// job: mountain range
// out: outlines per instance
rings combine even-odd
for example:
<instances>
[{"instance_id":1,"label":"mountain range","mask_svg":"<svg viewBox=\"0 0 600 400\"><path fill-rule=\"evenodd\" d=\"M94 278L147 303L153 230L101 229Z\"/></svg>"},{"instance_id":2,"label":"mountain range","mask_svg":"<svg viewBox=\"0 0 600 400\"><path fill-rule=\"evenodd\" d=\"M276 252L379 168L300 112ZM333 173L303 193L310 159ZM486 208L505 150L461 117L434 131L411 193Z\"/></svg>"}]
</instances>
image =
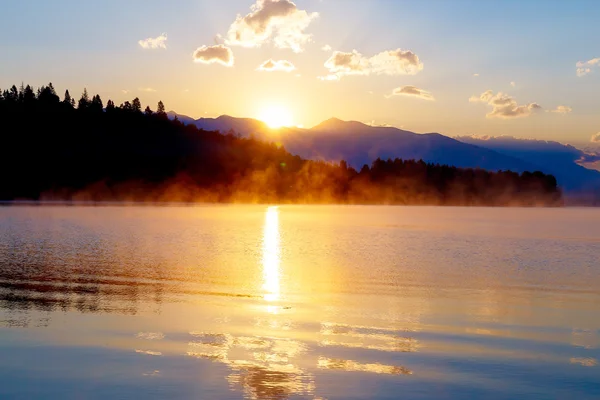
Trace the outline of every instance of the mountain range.
<instances>
[{"instance_id":1,"label":"mountain range","mask_svg":"<svg viewBox=\"0 0 600 400\"><path fill-rule=\"evenodd\" d=\"M555 175L563 190L573 193L594 192L600 191L600 171L585 168L579 163L600 160L600 154L588 153L569 145L548 141L519 139L505 136L494 138L470 136L450 137L437 133L420 134L392 127L371 126L357 121L344 121L332 118L309 129L290 127L271 129L264 122L249 118L238 118L224 115L219 117L195 119L169 111L168 116L207 131L234 132L239 135L283 144L287 150L302 157L316 160L335 161L346 160L348 164L358 169L378 158L422 159L427 162L451 165L464 168L480 168L488 170L511 170L517 172L537 170Z\"/></svg>"}]
</instances>

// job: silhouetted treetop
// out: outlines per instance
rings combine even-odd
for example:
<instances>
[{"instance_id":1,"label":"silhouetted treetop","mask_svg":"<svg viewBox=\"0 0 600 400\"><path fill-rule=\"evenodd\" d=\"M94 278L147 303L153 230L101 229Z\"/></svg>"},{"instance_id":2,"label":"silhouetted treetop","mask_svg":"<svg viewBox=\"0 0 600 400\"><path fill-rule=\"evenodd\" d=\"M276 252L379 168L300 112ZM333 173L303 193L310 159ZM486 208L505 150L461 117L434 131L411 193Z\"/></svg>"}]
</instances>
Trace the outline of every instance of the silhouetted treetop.
<instances>
[{"instance_id":1,"label":"silhouetted treetop","mask_svg":"<svg viewBox=\"0 0 600 400\"><path fill-rule=\"evenodd\" d=\"M90 104L89 96L86 88L84 88L84 90L78 103L78 110L83 110L83 111L87 110Z\"/></svg>"},{"instance_id":2,"label":"silhouetted treetop","mask_svg":"<svg viewBox=\"0 0 600 400\"><path fill-rule=\"evenodd\" d=\"M164 105L162 101L159 101L157 107L157 114L160 116L166 116L165 106Z\"/></svg>"},{"instance_id":3,"label":"silhouetted treetop","mask_svg":"<svg viewBox=\"0 0 600 400\"><path fill-rule=\"evenodd\" d=\"M63 100L63 104L68 105L66 106L71 106L74 104L74 100L72 99L68 90L66 90L64 96Z\"/></svg>"},{"instance_id":4,"label":"silhouetted treetop","mask_svg":"<svg viewBox=\"0 0 600 400\"><path fill-rule=\"evenodd\" d=\"M139 98L136 97L132 102L132 110L135 112L141 112L142 108L142 106Z\"/></svg>"}]
</instances>

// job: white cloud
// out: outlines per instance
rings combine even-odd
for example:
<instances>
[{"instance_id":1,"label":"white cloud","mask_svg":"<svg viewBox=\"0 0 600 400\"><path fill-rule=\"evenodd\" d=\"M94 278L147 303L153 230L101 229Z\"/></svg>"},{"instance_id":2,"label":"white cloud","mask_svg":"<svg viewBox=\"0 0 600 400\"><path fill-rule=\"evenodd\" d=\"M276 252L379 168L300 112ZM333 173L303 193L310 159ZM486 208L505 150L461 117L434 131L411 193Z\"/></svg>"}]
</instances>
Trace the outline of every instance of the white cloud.
<instances>
[{"instance_id":1,"label":"white cloud","mask_svg":"<svg viewBox=\"0 0 600 400\"><path fill-rule=\"evenodd\" d=\"M501 92L494 94L492 90L487 90L478 97L473 95L469 100L471 102L480 102L485 103L494 109L485 116L488 118L497 118L506 119L522 117L527 117L543 108L537 103L531 103L527 105L518 105L517 101L512 97Z\"/></svg>"},{"instance_id":2,"label":"white cloud","mask_svg":"<svg viewBox=\"0 0 600 400\"><path fill-rule=\"evenodd\" d=\"M333 48L329 45L327 44L323 46L322 45L321 50L322 50L326 52L330 52L332 49Z\"/></svg>"},{"instance_id":3,"label":"white cloud","mask_svg":"<svg viewBox=\"0 0 600 400\"><path fill-rule=\"evenodd\" d=\"M510 81L510 86L514 88L516 87L516 84L513 80L511 83Z\"/></svg>"},{"instance_id":4,"label":"white cloud","mask_svg":"<svg viewBox=\"0 0 600 400\"><path fill-rule=\"evenodd\" d=\"M593 143L600 143L600 132L596 133L596 134L592 136L590 141Z\"/></svg>"},{"instance_id":5,"label":"white cloud","mask_svg":"<svg viewBox=\"0 0 600 400\"><path fill-rule=\"evenodd\" d=\"M578 77L581 77L591 72L591 69L589 68L577 68L576 73Z\"/></svg>"},{"instance_id":6,"label":"white cloud","mask_svg":"<svg viewBox=\"0 0 600 400\"><path fill-rule=\"evenodd\" d=\"M294 65L290 62L286 60L280 60L276 61L271 58L260 65L256 70L263 71L277 71L290 72L296 69Z\"/></svg>"},{"instance_id":7,"label":"white cloud","mask_svg":"<svg viewBox=\"0 0 600 400\"><path fill-rule=\"evenodd\" d=\"M548 112L556 113L561 114L567 114L571 112L572 110L572 108L567 106L562 105L558 105L554 110L548 110Z\"/></svg>"},{"instance_id":8,"label":"white cloud","mask_svg":"<svg viewBox=\"0 0 600 400\"><path fill-rule=\"evenodd\" d=\"M313 20L318 17L318 13L311 13L297 8L296 4L289 0L259 0L251 7L251 12L243 17L239 15L229 28L225 42L230 45L237 45L245 47L258 47L272 41L276 47L284 49L291 49L295 52L303 51L304 45L311 40L311 35L304 32Z\"/></svg>"},{"instance_id":9,"label":"white cloud","mask_svg":"<svg viewBox=\"0 0 600 400\"><path fill-rule=\"evenodd\" d=\"M423 65L420 61L418 56L409 50L396 49L382 52L374 56L367 58L355 50L351 52L345 52L335 51L329 59L324 64L330 73L340 77L348 75L365 75L374 74L379 75L383 74L392 75L414 75L423 69Z\"/></svg>"},{"instance_id":10,"label":"white cloud","mask_svg":"<svg viewBox=\"0 0 600 400\"><path fill-rule=\"evenodd\" d=\"M331 74L329 75L323 76L319 76L316 78L322 81L339 81L340 79L341 78L337 75Z\"/></svg>"},{"instance_id":11,"label":"white cloud","mask_svg":"<svg viewBox=\"0 0 600 400\"><path fill-rule=\"evenodd\" d=\"M474 77L478 77L481 75L478 73L474 73L473 75Z\"/></svg>"},{"instance_id":12,"label":"white cloud","mask_svg":"<svg viewBox=\"0 0 600 400\"><path fill-rule=\"evenodd\" d=\"M156 90L152 88L148 87L142 87L138 88L139 91L146 92L156 92Z\"/></svg>"},{"instance_id":13,"label":"white cloud","mask_svg":"<svg viewBox=\"0 0 600 400\"><path fill-rule=\"evenodd\" d=\"M407 86L399 87L393 90L391 95L385 97L400 96L406 96L419 98L425 100L434 101L435 99L430 92L418 88L414 86Z\"/></svg>"},{"instance_id":14,"label":"white cloud","mask_svg":"<svg viewBox=\"0 0 600 400\"><path fill-rule=\"evenodd\" d=\"M229 67L233 66L234 62L233 54L230 48L226 46L218 44L220 45L208 46L204 45L195 50L193 54L193 58L195 62L207 64L219 63L220 64Z\"/></svg>"},{"instance_id":15,"label":"white cloud","mask_svg":"<svg viewBox=\"0 0 600 400\"><path fill-rule=\"evenodd\" d=\"M124 89L120 91L124 94L126 94L130 93L130 90Z\"/></svg>"},{"instance_id":16,"label":"white cloud","mask_svg":"<svg viewBox=\"0 0 600 400\"><path fill-rule=\"evenodd\" d=\"M600 66L600 57L598 58L590 59L590 60L583 62L580 61L576 63L577 70L576 68L576 70L577 76L581 77L585 75L586 75L592 71L592 68Z\"/></svg>"},{"instance_id":17,"label":"white cloud","mask_svg":"<svg viewBox=\"0 0 600 400\"><path fill-rule=\"evenodd\" d=\"M367 125L374 127L392 127L392 125L387 123L381 123L374 121L376 120L373 120L369 121L363 122Z\"/></svg>"},{"instance_id":18,"label":"white cloud","mask_svg":"<svg viewBox=\"0 0 600 400\"><path fill-rule=\"evenodd\" d=\"M155 38L148 38L141 40L138 41L138 43L142 48L147 49L166 49L167 34L165 33L164 33L159 36Z\"/></svg>"}]
</instances>

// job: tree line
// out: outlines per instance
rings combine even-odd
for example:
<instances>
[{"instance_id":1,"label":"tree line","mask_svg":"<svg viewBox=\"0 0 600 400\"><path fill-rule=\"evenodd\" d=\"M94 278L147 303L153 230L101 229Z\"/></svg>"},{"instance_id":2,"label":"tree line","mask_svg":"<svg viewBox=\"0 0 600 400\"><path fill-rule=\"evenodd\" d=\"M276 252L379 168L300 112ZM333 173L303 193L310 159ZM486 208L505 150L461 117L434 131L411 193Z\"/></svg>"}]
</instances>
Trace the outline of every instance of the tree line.
<instances>
[{"instance_id":1,"label":"tree line","mask_svg":"<svg viewBox=\"0 0 600 400\"><path fill-rule=\"evenodd\" d=\"M300 203L473 205L478 206L536 205L553 206L562 205L562 194L554 176L538 172L487 171L427 163L421 160L378 159L358 171L344 163L306 160L273 143L238 136L233 133L207 132L168 118L163 103L159 102L154 112L149 106L143 108L139 97L116 106L111 99L105 105L99 95L90 96L85 89L77 101L66 90L61 100L50 83L35 90L29 85L0 90L0 200L57 200L104 201Z\"/></svg>"}]
</instances>

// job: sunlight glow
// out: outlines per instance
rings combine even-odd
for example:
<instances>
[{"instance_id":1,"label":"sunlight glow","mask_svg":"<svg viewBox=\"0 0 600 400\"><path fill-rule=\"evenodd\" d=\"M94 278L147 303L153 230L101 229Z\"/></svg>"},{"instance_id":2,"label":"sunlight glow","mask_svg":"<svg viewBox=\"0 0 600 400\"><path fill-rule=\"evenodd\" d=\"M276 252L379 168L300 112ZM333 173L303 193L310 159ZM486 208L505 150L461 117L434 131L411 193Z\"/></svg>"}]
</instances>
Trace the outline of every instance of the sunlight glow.
<instances>
[{"instance_id":1,"label":"sunlight glow","mask_svg":"<svg viewBox=\"0 0 600 400\"><path fill-rule=\"evenodd\" d=\"M265 107L259 114L258 118L267 124L271 128L278 128L292 126L294 125L293 121L293 117L290 111L286 107L279 105Z\"/></svg>"},{"instance_id":2,"label":"sunlight glow","mask_svg":"<svg viewBox=\"0 0 600 400\"><path fill-rule=\"evenodd\" d=\"M271 302L279 300L280 294L280 245L279 222L279 211L277 206L272 207L268 207L265 218L263 241L263 256L262 260L263 268L263 278L264 282L262 287L265 292L264 299Z\"/></svg>"}]
</instances>

